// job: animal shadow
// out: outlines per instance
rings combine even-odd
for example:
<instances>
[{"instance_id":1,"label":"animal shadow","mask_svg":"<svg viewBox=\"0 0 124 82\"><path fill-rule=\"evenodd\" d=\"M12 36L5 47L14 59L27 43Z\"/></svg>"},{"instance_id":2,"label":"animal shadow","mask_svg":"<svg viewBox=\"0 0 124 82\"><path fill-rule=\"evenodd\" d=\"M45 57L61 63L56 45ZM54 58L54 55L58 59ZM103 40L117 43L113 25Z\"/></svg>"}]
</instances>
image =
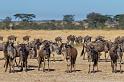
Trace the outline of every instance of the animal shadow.
<instances>
[{"instance_id":1,"label":"animal shadow","mask_svg":"<svg viewBox=\"0 0 124 82\"><path fill-rule=\"evenodd\" d=\"M89 73L92 73L103 72L100 70L96 70L98 71L92 71Z\"/></svg>"},{"instance_id":2,"label":"animal shadow","mask_svg":"<svg viewBox=\"0 0 124 82\"><path fill-rule=\"evenodd\" d=\"M54 71L56 70L54 69L48 69L50 70L46 69L44 70L47 71L51 71L49 72Z\"/></svg>"},{"instance_id":3,"label":"animal shadow","mask_svg":"<svg viewBox=\"0 0 124 82\"><path fill-rule=\"evenodd\" d=\"M120 72L120 70L117 70L116 73L122 73L124 72L124 70L123 70Z\"/></svg>"}]
</instances>

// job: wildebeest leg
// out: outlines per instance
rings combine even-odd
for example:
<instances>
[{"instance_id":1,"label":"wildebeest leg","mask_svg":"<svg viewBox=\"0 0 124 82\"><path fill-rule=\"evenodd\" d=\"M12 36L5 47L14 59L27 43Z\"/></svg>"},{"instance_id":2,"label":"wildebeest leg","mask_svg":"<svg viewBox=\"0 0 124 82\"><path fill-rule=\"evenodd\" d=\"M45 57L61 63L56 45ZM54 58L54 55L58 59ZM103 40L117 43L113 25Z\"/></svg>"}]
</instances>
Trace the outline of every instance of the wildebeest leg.
<instances>
[{"instance_id":1,"label":"wildebeest leg","mask_svg":"<svg viewBox=\"0 0 124 82\"><path fill-rule=\"evenodd\" d=\"M93 64L93 73L95 73L95 69L94 71L95 66Z\"/></svg>"},{"instance_id":2,"label":"wildebeest leg","mask_svg":"<svg viewBox=\"0 0 124 82\"><path fill-rule=\"evenodd\" d=\"M112 60L111 62L112 72L114 72L114 64Z\"/></svg>"},{"instance_id":3,"label":"wildebeest leg","mask_svg":"<svg viewBox=\"0 0 124 82\"><path fill-rule=\"evenodd\" d=\"M12 62L11 66L13 70L11 71L14 73L15 61L12 61Z\"/></svg>"},{"instance_id":4,"label":"wildebeest leg","mask_svg":"<svg viewBox=\"0 0 124 82\"><path fill-rule=\"evenodd\" d=\"M107 63L106 53L105 51L105 60Z\"/></svg>"},{"instance_id":5,"label":"wildebeest leg","mask_svg":"<svg viewBox=\"0 0 124 82\"><path fill-rule=\"evenodd\" d=\"M15 63L18 68L18 65L15 57Z\"/></svg>"},{"instance_id":6,"label":"wildebeest leg","mask_svg":"<svg viewBox=\"0 0 124 82\"><path fill-rule=\"evenodd\" d=\"M120 69L120 73L122 73L121 67L122 55L119 56L119 61ZM122 52L122 54L123 54L123 53Z\"/></svg>"},{"instance_id":7,"label":"wildebeest leg","mask_svg":"<svg viewBox=\"0 0 124 82\"><path fill-rule=\"evenodd\" d=\"M120 63L120 73L122 73L121 66L121 59L119 63Z\"/></svg>"},{"instance_id":8,"label":"wildebeest leg","mask_svg":"<svg viewBox=\"0 0 124 82\"><path fill-rule=\"evenodd\" d=\"M5 61L4 68L5 68L7 63L7 59L5 59Z\"/></svg>"},{"instance_id":9,"label":"wildebeest leg","mask_svg":"<svg viewBox=\"0 0 124 82\"><path fill-rule=\"evenodd\" d=\"M67 60L67 74L69 71L69 60Z\"/></svg>"},{"instance_id":10,"label":"wildebeest leg","mask_svg":"<svg viewBox=\"0 0 124 82\"><path fill-rule=\"evenodd\" d=\"M41 58L38 57L38 62L39 66L38 67L38 71L40 71L41 63Z\"/></svg>"},{"instance_id":11,"label":"wildebeest leg","mask_svg":"<svg viewBox=\"0 0 124 82\"><path fill-rule=\"evenodd\" d=\"M23 71L23 62L21 60L21 67L20 71Z\"/></svg>"},{"instance_id":12,"label":"wildebeest leg","mask_svg":"<svg viewBox=\"0 0 124 82\"><path fill-rule=\"evenodd\" d=\"M10 60L6 59L5 64L5 72L6 72L8 68L9 61Z\"/></svg>"},{"instance_id":13,"label":"wildebeest leg","mask_svg":"<svg viewBox=\"0 0 124 82\"><path fill-rule=\"evenodd\" d=\"M71 65L70 72L72 72L72 63Z\"/></svg>"},{"instance_id":14,"label":"wildebeest leg","mask_svg":"<svg viewBox=\"0 0 124 82\"><path fill-rule=\"evenodd\" d=\"M115 64L115 74L117 71L117 61Z\"/></svg>"},{"instance_id":15,"label":"wildebeest leg","mask_svg":"<svg viewBox=\"0 0 124 82\"><path fill-rule=\"evenodd\" d=\"M97 71L99 71L98 67L98 63L97 66Z\"/></svg>"},{"instance_id":16,"label":"wildebeest leg","mask_svg":"<svg viewBox=\"0 0 124 82\"><path fill-rule=\"evenodd\" d=\"M21 62L21 58L19 56L18 68L20 63Z\"/></svg>"},{"instance_id":17,"label":"wildebeest leg","mask_svg":"<svg viewBox=\"0 0 124 82\"><path fill-rule=\"evenodd\" d=\"M50 71L49 64L50 60L49 62L49 57L48 60L48 71Z\"/></svg>"},{"instance_id":18,"label":"wildebeest leg","mask_svg":"<svg viewBox=\"0 0 124 82\"><path fill-rule=\"evenodd\" d=\"M9 69L10 67L9 72L10 74L11 72L11 60L9 60Z\"/></svg>"},{"instance_id":19,"label":"wildebeest leg","mask_svg":"<svg viewBox=\"0 0 124 82\"><path fill-rule=\"evenodd\" d=\"M64 53L60 53L63 55L63 60L65 60L66 59Z\"/></svg>"},{"instance_id":20,"label":"wildebeest leg","mask_svg":"<svg viewBox=\"0 0 124 82\"><path fill-rule=\"evenodd\" d=\"M45 72L45 57L44 59L43 62L44 60L43 72Z\"/></svg>"},{"instance_id":21,"label":"wildebeest leg","mask_svg":"<svg viewBox=\"0 0 124 82\"><path fill-rule=\"evenodd\" d=\"M53 52L53 60L55 63L55 54Z\"/></svg>"},{"instance_id":22,"label":"wildebeest leg","mask_svg":"<svg viewBox=\"0 0 124 82\"><path fill-rule=\"evenodd\" d=\"M88 73L90 73L91 62L88 58L89 64L89 69Z\"/></svg>"},{"instance_id":23,"label":"wildebeest leg","mask_svg":"<svg viewBox=\"0 0 124 82\"><path fill-rule=\"evenodd\" d=\"M83 59L84 60L85 60L85 56L86 52L84 50Z\"/></svg>"},{"instance_id":24,"label":"wildebeest leg","mask_svg":"<svg viewBox=\"0 0 124 82\"><path fill-rule=\"evenodd\" d=\"M27 61L25 61L25 70L27 73Z\"/></svg>"},{"instance_id":25,"label":"wildebeest leg","mask_svg":"<svg viewBox=\"0 0 124 82\"><path fill-rule=\"evenodd\" d=\"M76 69L75 64L73 64L74 72L76 72Z\"/></svg>"}]
</instances>

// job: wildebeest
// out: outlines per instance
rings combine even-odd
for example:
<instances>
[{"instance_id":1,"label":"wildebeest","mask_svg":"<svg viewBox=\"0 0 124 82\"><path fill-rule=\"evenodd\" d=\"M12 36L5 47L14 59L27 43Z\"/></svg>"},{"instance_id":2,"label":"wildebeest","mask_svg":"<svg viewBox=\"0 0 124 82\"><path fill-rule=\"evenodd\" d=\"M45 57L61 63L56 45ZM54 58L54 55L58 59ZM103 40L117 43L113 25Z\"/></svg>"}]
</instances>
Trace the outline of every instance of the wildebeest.
<instances>
[{"instance_id":1,"label":"wildebeest","mask_svg":"<svg viewBox=\"0 0 124 82\"><path fill-rule=\"evenodd\" d=\"M15 48L14 47L14 43L7 41L4 46L4 51L3 49L5 61L4 67L5 65L5 72L6 72L8 68L8 64L10 68L9 71L10 72L14 72L14 66L16 61L16 55L17 53ZM11 70L12 68L13 70Z\"/></svg>"},{"instance_id":2,"label":"wildebeest","mask_svg":"<svg viewBox=\"0 0 124 82\"><path fill-rule=\"evenodd\" d=\"M71 35L67 36L67 43L71 45L74 45L75 40L75 36L74 35Z\"/></svg>"},{"instance_id":3,"label":"wildebeest","mask_svg":"<svg viewBox=\"0 0 124 82\"><path fill-rule=\"evenodd\" d=\"M106 53L108 53L110 45L109 45L110 44L109 41L106 40L97 40L97 41L93 41L89 43L92 43L92 45L94 46L95 49L99 52L99 57L100 57L100 52L105 52L105 59L107 61ZM83 59L85 59L85 54L87 52L86 46L88 43L83 44L83 50L82 49L81 56L83 55L84 56ZM84 51L84 48L85 48L85 51ZM86 51L86 52L85 52Z\"/></svg>"},{"instance_id":4,"label":"wildebeest","mask_svg":"<svg viewBox=\"0 0 124 82\"><path fill-rule=\"evenodd\" d=\"M83 59L85 59L86 51L85 44L87 44L92 41L91 40L92 37L88 35L84 37L83 40L84 40L83 45L83 50L82 48L81 57L83 54Z\"/></svg>"},{"instance_id":5,"label":"wildebeest","mask_svg":"<svg viewBox=\"0 0 124 82\"><path fill-rule=\"evenodd\" d=\"M120 67L120 74L122 72L121 68L122 58L123 54L121 45L119 44L113 43L111 48L109 52L111 60L112 73L113 72L115 72L116 74L117 70L117 59L119 61Z\"/></svg>"},{"instance_id":6,"label":"wildebeest","mask_svg":"<svg viewBox=\"0 0 124 82\"><path fill-rule=\"evenodd\" d=\"M104 36L97 36L95 39L95 41L103 41L104 40Z\"/></svg>"},{"instance_id":7,"label":"wildebeest","mask_svg":"<svg viewBox=\"0 0 124 82\"><path fill-rule=\"evenodd\" d=\"M39 71L42 63L43 62L44 63L43 67L43 71L45 71L45 63L47 58L48 64L48 71L50 71L49 65L50 61L50 57L51 51L50 50L50 46L49 42L44 43L46 44L42 44L38 54L38 62L39 66L38 64L38 69Z\"/></svg>"},{"instance_id":8,"label":"wildebeest","mask_svg":"<svg viewBox=\"0 0 124 82\"><path fill-rule=\"evenodd\" d=\"M83 37L81 36L77 36L79 37L75 37L75 40L76 44L81 44L83 41Z\"/></svg>"},{"instance_id":9,"label":"wildebeest","mask_svg":"<svg viewBox=\"0 0 124 82\"><path fill-rule=\"evenodd\" d=\"M87 43L91 42L92 37L88 35L84 37L84 43Z\"/></svg>"},{"instance_id":10,"label":"wildebeest","mask_svg":"<svg viewBox=\"0 0 124 82\"><path fill-rule=\"evenodd\" d=\"M67 72L72 72L72 68L74 68L74 71L76 71L75 68L75 64L78 52L76 48L75 48L70 45L65 45L66 49L66 55L65 53L67 64Z\"/></svg>"},{"instance_id":11,"label":"wildebeest","mask_svg":"<svg viewBox=\"0 0 124 82\"><path fill-rule=\"evenodd\" d=\"M99 55L98 57L99 54L97 50L94 50L96 49L92 46L89 47L88 57L89 65L89 69L88 73L90 73L91 62L93 62L93 72L95 72L95 66L97 66L97 72L98 70L98 61Z\"/></svg>"},{"instance_id":12,"label":"wildebeest","mask_svg":"<svg viewBox=\"0 0 124 82\"><path fill-rule=\"evenodd\" d=\"M28 35L23 37L23 42L26 44L30 43L29 42L30 35L29 37Z\"/></svg>"},{"instance_id":13,"label":"wildebeest","mask_svg":"<svg viewBox=\"0 0 124 82\"><path fill-rule=\"evenodd\" d=\"M62 38L60 37L56 37L55 40L56 43L62 43Z\"/></svg>"},{"instance_id":14,"label":"wildebeest","mask_svg":"<svg viewBox=\"0 0 124 82\"><path fill-rule=\"evenodd\" d=\"M25 71L27 71L27 59L29 54L29 50L26 44L20 44L19 53L19 65L21 62L21 72L23 69L23 67L25 67Z\"/></svg>"}]
</instances>

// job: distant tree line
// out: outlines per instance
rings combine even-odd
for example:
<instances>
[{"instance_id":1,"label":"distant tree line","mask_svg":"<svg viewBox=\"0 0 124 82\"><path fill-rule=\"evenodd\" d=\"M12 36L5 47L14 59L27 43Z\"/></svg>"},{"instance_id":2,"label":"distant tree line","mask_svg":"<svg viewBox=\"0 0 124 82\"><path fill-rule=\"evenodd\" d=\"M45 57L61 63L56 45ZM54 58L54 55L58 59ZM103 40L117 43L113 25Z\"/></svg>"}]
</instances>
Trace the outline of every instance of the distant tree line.
<instances>
[{"instance_id":1,"label":"distant tree line","mask_svg":"<svg viewBox=\"0 0 124 82\"><path fill-rule=\"evenodd\" d=\"M0 23L0 29L37 29L35 30L42 29L48 29L52 30L57 29L78 29L76 30L81 29L124 29L124 14L119 14L114 16L110 15L104 15L100 13L92 12L88 14L87 13L86 19L78 21L75 21L75 15L64 15L62 20L56 20L40 21L34 21L34 18L36 18L36 15L34 14L26 14L18 13L14 15L13 15L17 21L12 21L12 18L10 17L5 17L5 19L3 19Z\"/></svg>"}]
</instances>

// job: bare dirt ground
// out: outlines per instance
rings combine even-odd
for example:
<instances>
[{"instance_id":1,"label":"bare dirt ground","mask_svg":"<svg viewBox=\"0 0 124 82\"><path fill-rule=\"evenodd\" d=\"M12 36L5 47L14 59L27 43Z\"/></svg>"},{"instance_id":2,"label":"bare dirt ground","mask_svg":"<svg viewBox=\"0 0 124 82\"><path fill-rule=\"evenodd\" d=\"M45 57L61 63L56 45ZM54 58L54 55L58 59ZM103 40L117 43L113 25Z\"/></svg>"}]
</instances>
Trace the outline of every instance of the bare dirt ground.
<instances>
[{"instance_id":1,"label":"bare dirt ground","mask_svg":"<svg viewBox=\"0 0 124 82\"><path fill-rule=\"evenodd\" d=\"M0 60L0 82L124 82L124 73L118 73L120 72L114 73L111 72L111 67L110 62L104 62L104 60L101 61L103 62L99 62L99 72L93 73L88 74L88 61L83 59L80 55L82 48L82 46L76 46L76 47L78 51L78 55L76 63L76 72L71 73L67 73L65 72L66 68L66 62L64 61L57 61L55 62L51 61L50 63L50 67L51 71L49 72L45 71L47 72L38 71L37 68L38 64L36 59L28 59L28 72L22 71L24 72L19 72L18 70L20 69L16 68L16 72L14 73L4 72L4 70L5 70L3 66L4 64L4 60ZM66 30L58 31L37 31L27 30L25 31L21 30L17 31L19 30L15 31L0 31L0 35L5 37L4 41L5 39L6 41L6 37L11 34L14 35L16 35L18 37L18 41L21 41L21 37L25 35L31 35L33 40L33 38L41 38L51 40L55 41L54 40L54 38L57 36L62 36L63 39L66 40L66 36L70 35L68 34L81 35L83 36L88 35L92 35L93 37L93 38L99 35L102 35L106 37L106 39L108 39L112 40L117 36L122 36L124 35L124 31L120 30L118 31L114 30L110 31L92 30L86 31L73 31L75 30L70 31ZM0 52L0 58L3 58L3 54L4 53ZM56 59L61 59L62 56L57 56L56 54ZM124 70L124 65L122 65L122 69ZM103 54L101 58L104 58L104 56Z\"/></svg>"}]
</instances>

